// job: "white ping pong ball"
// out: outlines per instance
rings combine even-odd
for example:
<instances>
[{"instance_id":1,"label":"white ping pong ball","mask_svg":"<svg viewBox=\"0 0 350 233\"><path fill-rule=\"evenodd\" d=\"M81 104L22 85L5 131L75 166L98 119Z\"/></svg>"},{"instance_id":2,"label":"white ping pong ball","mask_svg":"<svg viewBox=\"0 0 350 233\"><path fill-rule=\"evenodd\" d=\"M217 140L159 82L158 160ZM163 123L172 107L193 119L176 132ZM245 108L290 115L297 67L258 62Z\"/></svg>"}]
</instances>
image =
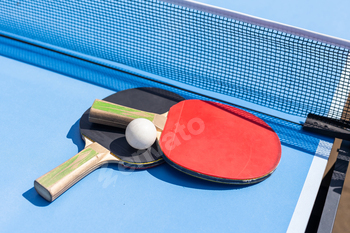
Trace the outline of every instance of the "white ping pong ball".
<instances>
[{"instance_id":1,"label":"white ping pong ball","mask_svg":"<svg viewBox=\"0 0 350 233\"><path fill-rule=\"evenodd\" d=\"M137 118L130 122L127 127L125 133L126 139L130 146L131 146L136 149L146 149L150 147L155 142L157 135L156 127L155 126L151 121L144 118Z\"/></svg>"}]
</instances>

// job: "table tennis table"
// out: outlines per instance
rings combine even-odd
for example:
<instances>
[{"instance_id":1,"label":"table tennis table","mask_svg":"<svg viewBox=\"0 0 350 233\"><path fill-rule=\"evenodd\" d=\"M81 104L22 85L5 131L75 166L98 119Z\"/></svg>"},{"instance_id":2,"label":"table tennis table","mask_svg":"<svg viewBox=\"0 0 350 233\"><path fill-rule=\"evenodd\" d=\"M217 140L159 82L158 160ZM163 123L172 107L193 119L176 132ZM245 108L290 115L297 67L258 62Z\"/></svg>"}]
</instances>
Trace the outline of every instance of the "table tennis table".
<instances>
[{"instance_id":1,"label":"table tennis table","mask_svg":"<svg viewBox=\"0 0 350 233\"><path fill-rule=\"evenodd\" d=\"M348 17L345 10L349 3L342 0L342 4L313 8L319 2L287 1L278 5L272 1L254 2L255 8L248 3L205 0L199 2L175 0L169 1L143 0L125 1L67 1L39 3L33 1L21 2L3 1L0 5L0 69L1 127L0 140L4 151L0 165L2 173L1 185L0 222L1 232L82 232L142 232L306 232L324 174L330 169L329 157L333 152L337 156L340 142L331 137L303 130L303 124L309 111L335 118L343 117L350 88L349 79L350 68L348 60L350 32L345 30ZM79 118L95 99L101 99L117 91L144 86L161 88L175 92L187 99L213 100L238 107L253 113L270 125L277 133L282 144L282 158L277 170L265 181L253 185L243 186L225 185L202 180L184 174L165 164L146 170L134 170L115 165L105 166L90 174L50 204L37 194L33 186L34 180L73 156L84 147L79 131ZM321 229L308 229L312 232L331 232L334 221L322 216L320 222ZM327 199L325 205L332 211L328 216L335 217L339 196L334 200ZM329 16L328 20L320 15L327 10ZM314 22L309 14L313 14L321 23ZM299 13L297 20L289 9ZM347 156L347 146L340 150ZM269 19L265 20L245 14L249 14ZM309 30L331 35L336 37L315 33Z\"/></svg>"}]
</instances>

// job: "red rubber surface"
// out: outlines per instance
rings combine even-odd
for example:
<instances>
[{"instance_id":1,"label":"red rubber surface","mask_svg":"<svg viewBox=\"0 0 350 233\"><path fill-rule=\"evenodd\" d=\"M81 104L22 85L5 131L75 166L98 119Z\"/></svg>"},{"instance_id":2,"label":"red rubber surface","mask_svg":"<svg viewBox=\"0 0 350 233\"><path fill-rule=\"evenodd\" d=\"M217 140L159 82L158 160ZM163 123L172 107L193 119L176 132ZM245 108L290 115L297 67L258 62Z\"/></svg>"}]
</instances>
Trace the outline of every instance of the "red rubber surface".
<instances>
[{"instance_id":1,"label":"red rubber surface","mask_svg":"<svg viewBox=\"0 0 350 233\"><path fill-rule=\"evenodd\" d=\"M208 176L236 180L243 180L256 179L267 175L274 171L280 161L281 155L281 145L277 134L261 119L245 111L229 106L212 102L197 100L185 100L175 105L170 109L165 127L160 140L160 145L162 150L167 158L177 165L190 171L199 173Z\"/></svg>"}]
</instances>

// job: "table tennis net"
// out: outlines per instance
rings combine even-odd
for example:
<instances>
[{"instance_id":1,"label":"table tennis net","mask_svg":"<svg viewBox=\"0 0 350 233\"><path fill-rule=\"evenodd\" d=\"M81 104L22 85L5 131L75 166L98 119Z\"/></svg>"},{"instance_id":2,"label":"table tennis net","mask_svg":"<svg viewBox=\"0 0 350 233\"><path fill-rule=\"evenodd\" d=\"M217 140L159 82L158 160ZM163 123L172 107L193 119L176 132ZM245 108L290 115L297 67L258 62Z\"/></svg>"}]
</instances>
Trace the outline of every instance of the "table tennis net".
<instances>
[{"instance_id":1,"label":"table tennis net","mask_svg":"<svg viewBox=\"0 0 350 233\"><path fill-rule=\"evenodd\" d=\"M45 49L45 45L52 45L49 52L59 52L60 60L64 59L65 51L74 51L87 56L111 61L123 67L130 67L130 74L134 70L138 70L180 83L247 101L293 115L304 117L309 113L340 119L350 119L348 107L349 103L350 81L349 47L339 45L315 38L305 37L280 30L272 29L267 26L257 25L230 17L195 9L185 6L178 0L174 3L155 0L104 0L95 1L83 0L37 1L18 1L2 0L0 4L0 34L8 39L12 36L21 38L21 42L31 41L31 45L40 45L40 50ZM116 76L106 81L99 80L100 84L105 86L122 77ZM52 65L51 69L66 73L62 65ZM97 65L96 61L83 63L87 69ZM22 53L17 53L17 59L32 59ZM44 60L31 62L44 66ZM126 79L134 79L129 74ZM3 55L9 55L1 49ZM89 60L84 56L84 61ZM109 66L104 64L104 69ZM71 57L67 56L68 61Z\"/></svg>"}]
</instances>

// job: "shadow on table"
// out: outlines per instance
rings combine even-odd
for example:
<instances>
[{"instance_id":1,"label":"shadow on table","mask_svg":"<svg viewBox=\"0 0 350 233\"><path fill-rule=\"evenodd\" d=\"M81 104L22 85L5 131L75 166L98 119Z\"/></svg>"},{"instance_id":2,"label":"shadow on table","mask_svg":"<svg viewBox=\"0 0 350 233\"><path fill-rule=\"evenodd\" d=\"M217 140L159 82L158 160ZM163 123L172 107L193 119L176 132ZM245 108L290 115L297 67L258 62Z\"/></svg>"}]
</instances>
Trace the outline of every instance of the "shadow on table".
<instances>
[{"instance_id":1,"label":"shadow on table","mask_svg":"<svg viewBox=\"0 0 350 233\"><path fill-rule=\"evenodd\" d=\"M34 187L33 187L27 191L21 195L31 203L36 206L40 207L44 207L50 205L51 203L42 198L36 191Z\"/></svg>"},{"instance_id":2,"label":"shadow on table","mask_svg":"<svg viewBox=\"0 0 350 233\"><path fill-rule=\"evenodd\" d=\"M72 126L67 134L67 138L72 140L73 143L77 146L78 150L79 151L83 150L85 145L85 144L82 138L81 137L79 126L79 120L77 120Z\"/></svg>"},{"instance_id":3,"label":"shadow on table","mask_svg":"<svg viewBox=\"0 0 350 233\"><path fill-rule=\"evenodd\" d=\"M165 182L184 187L196 189L213 190L225 190L244 189L256 184L244 185L237 185L218 183L197 178L186 174L177 170L166 163L164 163L161 165L147 170L152 176Z\"/></svg>"}]
</instances>

